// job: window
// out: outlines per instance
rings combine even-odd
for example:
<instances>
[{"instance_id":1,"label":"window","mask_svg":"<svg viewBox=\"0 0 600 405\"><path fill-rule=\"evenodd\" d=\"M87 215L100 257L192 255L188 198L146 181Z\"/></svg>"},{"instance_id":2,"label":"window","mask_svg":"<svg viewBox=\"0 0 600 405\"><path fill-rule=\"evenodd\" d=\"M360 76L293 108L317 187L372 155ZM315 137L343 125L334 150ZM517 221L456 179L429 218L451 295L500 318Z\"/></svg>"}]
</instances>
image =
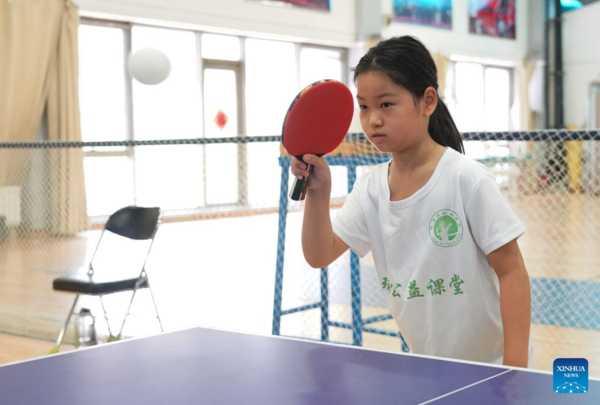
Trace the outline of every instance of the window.
<instances>
[{"instance_id":1,"label":"window","mask_svg":"<svg viewBox=\"0 0 600 405\"><path fill-rule=\"evenodd\" d=\"M79 28L79 61L80 69L79 82L82 137L83 141L99 141L110 140L123 141L129 138L126 96L127 81L124 69L125 51L126 26L103 26L82 24ZM133 165L128 152L123 148L105 148L93 149L87 148L84 152L84 166L86 183L95 185L86 188L89 216L96 216L110 213L123 206L133 203L134 198L133 181Z\"/></svg>"},{"instance_id":2,"label":"window","mask_svg":"<svg viewBox=\"0 0 600 405\"><path fill-rule=\"evenodd\" d=\"M326 78L341 81L343 72L342 55L340 51L323 48L303 47L300 53L300 89L318 80Z\"/></svg>"},{"instance_id":3,"label":"window","mask_svg":"<svg viewBox=\"0 0 600 405\"><path fill-rule=\"evenodd\" d=\"M203 75L204 114L205 118L204 134L206 138L220 138L233 137L243 134L239 118L241 91L240 66L234 65L205 63ZM246 189L245 171L241 169L240 163L244 160L245 150L245 145L226 143L221 144L210 144L205 146L205 165L206 205L215 205L245 203Z\"/></svg>"},{"instance_id":4,"label":"window","mask_svg":"<svg viewBox=\"0 0 600 405\"><path fill-rule=\"evenodd\" d=\"M488 66L477 63L457 62L451 64L447 74L447 83L445 95L445 99L456 123L460 132L487 131L507 131L511 129L510 116L512 77L512 69L501 67Z\"/></svg>"},{"instance_id":5,"label":"window","mask_svg":"<svg viewBox=\"0 0 600 405\"><path fill-rule=\"evenodd\" d=\"M287 111L288 105L299 89L298 76L299 69L296 58L297 45L290 42L250 39L245 39L246 95L246 113L247 133L252 136L263 135L281 135L282 119ZM281 179L281 172L277 163L267 159L261 159L261 156L279 156L279 145L272 143L257 143L248 145L248 198L250 204L262 204L279 200L279 187L276 186ZM278 55L277 59L271 56Z\"/></svg>"},{"instance_id":6,"label":"window","mask_svg":"<svg viewBox=\"0 0 600 405\"><path fill-rule=\"evenodd\" d=\"M240 61L241 57L240 38L233 36L219 35L204 33L202 35L201 50L203 59L223 60L232 61Z\"/></svg>"},{"instance_id":7,"label":"window","mask_svg":"<svg viewBox=\"0 0 600 405\"><path fill-rule=\"evenodd\" d=\"M82 116L82 136L84 141L143 140L228 137L244 135L280 135L282 120L291 100L306 85L317 80L327 78L345 81L346 53L341 49L227 35L83 19L79 30L80 68L80 109ZM226 205L263 205L278 202L281 171L276 158L279 154L279 143L213 144L204 146L176 145L127 148L95 148L86 151L85 160L89 216L106 216L125 204L160 205L164 210L187 210ZM127 69L127 59L130 54L146 47L156 48L165 53L170 60L171 70L169 77L158 85L148 86L131 79ZM337 177L335 195L346 195L345 167L333 167L332 174Z\"/></svg>"},{"instance_id":8,"label":"window","mask_svg":"<svg viewBox=\"0 0 600 405\"><path fill-rule=\"evenodd\" d=\"M171 70L168 78L159 84L149 86L132 79L133 139L144 140L195 138L202 137L202 119L196 53L196 35L189 31L133 26L131 30L131 53L147 47L158 49L165 53L171 64ZM192 209L203 205L204 191L202 187L202 163L203 157L200 147L185 145L135 147L135 195L137 204L147 206L159 206L165 210Z\"/></svg>"},{"instance_id":9,"label":"window","mask_svg":"<svg viewBox=\"0 0 600 405\"><path fill-rule=\"evenodd\" d=\"M445 101L459 130L463 132L500 132L515 129L511 119L510 111L512 103L513 69L470 62L454 62L450 64L447 74L445 93ZM491 146L483 142L466 142L465 147L467 153L476 158L492 155L501 156L508 154L507 140L503 142L494 142L494 151L486 150Z\"/></svg>"},{"instance_id":10,"label":"window","mask_svg":"<svg viewBox=\"0 0 600 405\"><path fill-rule=\"evenodd\" d=\"M123 70L125 53L124 43L125 31L121 28L90 25L79 25L79 36L80 94L81 104L86 107L81 111L81 123L84 141L99 141L106 140L109 133L111 140L127 140L125 97L125 75Z\"/></svg>"}]
</instances>

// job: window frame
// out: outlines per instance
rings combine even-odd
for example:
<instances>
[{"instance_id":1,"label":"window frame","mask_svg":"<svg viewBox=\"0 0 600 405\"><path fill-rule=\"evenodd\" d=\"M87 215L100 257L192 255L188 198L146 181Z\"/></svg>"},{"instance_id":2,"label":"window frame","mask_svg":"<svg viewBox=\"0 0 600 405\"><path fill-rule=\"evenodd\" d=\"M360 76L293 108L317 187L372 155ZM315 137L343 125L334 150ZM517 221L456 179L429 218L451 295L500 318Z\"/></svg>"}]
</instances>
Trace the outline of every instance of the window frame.
<instances>
[{"instance_id":1,"label":"window frame","mask_svg":"<svg viewBox=\"0 0 600 405\"><path fill-rule=\"evenodd\" d=\"M246 110L245 106L246 70L245 60L246 44L247 39L257 39L293 43L295 47L295 62L297 67L296 86L300 88L301 77L300 56L303 49L320 49L339 52L341 69L340 75L342 83L348 85L349 78L348 71L348 49L343 47L329 46L305 42L296 42L292 39L288 40L255 36L226 34L205 30L184 29L176 27L110 20L87 17L81 17L79 25L89 25L113 28L123 29L124 53L123 73L125 77L125 91L123 95L125 104L126 140L135 141L135 127L133 105L133 79L127 67L127 62L132 49L132 32L134 27L141 27L160 28L190 32L194 33L196 38L196 60L197 90L200 96L200 102L204 111L203 77L205 68L219 68L235 70L238 78L237 82L238 106L238 136L246 136ZM202 58L202 37L203 33L210 34L225 35L237 37L240 41L240 61L208 59ZM238 144L238 202L226 204L208 204L206 192L206 159L204 159L203 177L204 199L198 207L192 209L193 213L217 207L239 207L248 205L248 196L247 143ZM127 157L132 167L133 204L137 203L138 196L136 184L137 180L135 160L135 147L129 146L119 150L103 150L99 148L84 148L84 158ZM89 216L93 222L105 219L110 213L105 215ZM202 132L202 137L205 137L203 123ZM267 135L279 135L277 134L263 134ZM170 214L165 212L166 217Z\"/></svg>"},{"instance_id":2,"label":"window frame","mask_svg":"<svg viewBox=\"0 0 600 405\"><path fill-rule=\"evenodd\" d=\"M447 71L452 73L452 86L451 88L452 100L455 106L459 105L456 95L457 82L456 81L456 65L460 63L463 64L474 64L482 66L483 70L483 87L482 91L484 106L484 112L486 108L486 92L485 79L487 69L496 69L508 71L509 82L508 111L508 122L509 124L508 131L517 129L519 123L515 123L512 116L511 111L514 105L517 93L515 88L516 68L512 66L490 63L482 61L473 60L451 59ZM484 132L487 131L485 114L483 118L484 124L484 128L482 128L478 131ZM521 120L520 115L518 120Z\"/></svg>"}]
</instances>

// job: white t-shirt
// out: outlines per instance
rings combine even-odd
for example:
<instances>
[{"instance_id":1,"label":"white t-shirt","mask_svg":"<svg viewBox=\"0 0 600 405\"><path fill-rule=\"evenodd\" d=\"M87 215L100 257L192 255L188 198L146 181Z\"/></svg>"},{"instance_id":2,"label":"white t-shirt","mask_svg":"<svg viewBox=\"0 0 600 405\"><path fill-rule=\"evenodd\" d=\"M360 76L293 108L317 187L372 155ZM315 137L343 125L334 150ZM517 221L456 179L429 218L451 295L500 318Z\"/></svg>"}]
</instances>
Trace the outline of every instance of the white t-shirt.
<instances>
[{"instance_id":1,"label":"white t-shirt","mask_svg":"<svg viewBox=\"0 0 600 405\"><path fill-rule=\"evenodd\" d=\"M391 201L388 183L388 163L381 164L358 179L344 205L333 220L333 231L362 258L371 250L381 287L389 308L412 353L498 364L502 364L504 344L498 280L486 257L491 252L522 235L525 230L502 196L494 176L485 166L447 147L429 181L413 195L401 201ZM529 364L531 368L533 357L533 347L530 336Z\"/></svg>"}]
</instances>

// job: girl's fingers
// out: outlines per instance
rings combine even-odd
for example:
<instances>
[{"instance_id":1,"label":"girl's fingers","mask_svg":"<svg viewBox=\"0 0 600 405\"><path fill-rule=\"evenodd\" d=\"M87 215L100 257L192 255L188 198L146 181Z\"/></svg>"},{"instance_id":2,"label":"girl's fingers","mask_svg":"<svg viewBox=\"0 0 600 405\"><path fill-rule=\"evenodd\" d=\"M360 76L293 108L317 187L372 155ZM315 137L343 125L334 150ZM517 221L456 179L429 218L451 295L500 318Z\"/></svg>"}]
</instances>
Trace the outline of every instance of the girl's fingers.
<instances>
[{"instance_id":1,"label":"girl's fingers","mask_svg":"<svg viewBox=\"0 0 600 405\"><path fill-rule=\"evenodd\" d=\"M306 170L306 164L298 159L294 158L292 158L291 171L294 176L299 179L308 176L308 170Z\"/></svg>"},{"instance_id":2,"label":"girl's fingers","mask_svg":"<svg viewBox=\"0 0 600 405\"><path fill-rule=\"evenodd\" d=\"M319 157L315 155L304 155L303 158L304 161L318 168L323 168L327 166L327 163L324 158Z\"/></svg>"},{"instance_id":3,"label":"girl's fingers","mask_svg":"<svg viewBox=\"0 0 600 405\"><path fill-rule=\"evenodd\" d=\"M309 176L309 172L307 169L307 164L313 165L315 169L327 169L328 165L325 159L319 157L315 155L308 154L303 156L302 160L292 157L291 167L291 171L293 175L299 179Z\"/></svg>"}]
</instances>

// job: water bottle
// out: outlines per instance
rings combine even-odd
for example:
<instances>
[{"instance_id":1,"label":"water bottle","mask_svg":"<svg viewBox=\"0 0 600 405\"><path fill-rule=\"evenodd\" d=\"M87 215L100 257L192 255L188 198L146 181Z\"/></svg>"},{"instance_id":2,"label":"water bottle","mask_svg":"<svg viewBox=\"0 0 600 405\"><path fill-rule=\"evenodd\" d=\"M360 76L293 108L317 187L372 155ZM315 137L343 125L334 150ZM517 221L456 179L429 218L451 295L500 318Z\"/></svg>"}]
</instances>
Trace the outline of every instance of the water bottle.
<instances>
[{"instance_id":1,"label":"water bottle","mask_svg":"<svg viewBox=\"0 0 600 405\"><path fill-rule=\"evenodd\" d=\"M77 348L91 346L96 344L95 319L91 312L88 308L82 308L78 314L75 320L75 344Z\"/></svg>"}]
</instances>

